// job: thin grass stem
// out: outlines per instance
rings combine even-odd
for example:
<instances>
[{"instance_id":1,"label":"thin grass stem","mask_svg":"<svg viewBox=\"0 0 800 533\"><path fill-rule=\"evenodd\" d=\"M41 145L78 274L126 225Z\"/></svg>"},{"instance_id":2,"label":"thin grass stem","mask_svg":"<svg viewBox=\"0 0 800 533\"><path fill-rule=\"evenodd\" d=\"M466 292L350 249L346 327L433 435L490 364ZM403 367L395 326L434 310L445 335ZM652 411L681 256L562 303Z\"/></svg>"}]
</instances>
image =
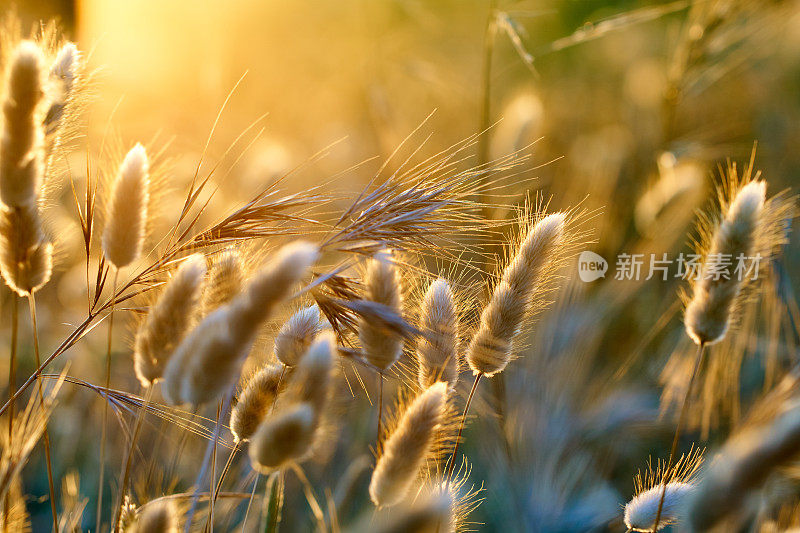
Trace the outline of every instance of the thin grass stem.
<instances>
[{"instance_id":1,"label":"thin grass stem","mask_svg":"<svg viewBox=\"0 0 800 533\"><path fill-rule=\"evenodd\" d=\"M104 401L99 458L99 473L98 492L96 514L96 531L100 531L100 527L102 523L102 508L104 488L105 460L105 453L107 434L108 410L108 401ZM112 295L111 307L109 313L109 318L107 344L106 363L105 386L106 390L110 389L111 361L111 355L113 335L114 314L116 301L116 292L118 281L119 270L115 268L111 293Z\"/></svg>"}]
</instances>

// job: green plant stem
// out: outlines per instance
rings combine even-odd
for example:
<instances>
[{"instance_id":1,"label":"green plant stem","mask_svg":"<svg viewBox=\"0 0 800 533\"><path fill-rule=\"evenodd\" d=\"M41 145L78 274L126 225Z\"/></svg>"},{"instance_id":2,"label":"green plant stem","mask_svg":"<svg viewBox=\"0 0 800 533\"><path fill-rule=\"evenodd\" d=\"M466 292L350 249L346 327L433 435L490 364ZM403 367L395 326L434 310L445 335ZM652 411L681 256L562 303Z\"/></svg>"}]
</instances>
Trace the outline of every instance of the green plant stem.
<instances>
[{"instance_id":1,"label":"green plant stem","mask_svg":"<svg viewBox=\"0 0 800 533\"><path fill-rule=\"evenodd\" d=\"M100 527L102 523L102 507L104 487L105 461L105 453L107 433L108 409L108 400L104 401L100 448L99 457L99 477L96 516L96 531L100 532ZM117 287L119 270L115 268L112 289L112 300L109 315L106 362L105 386L106 390L110 390L111 361L111 357L113 334L114 315L116 300L116 291Z\"/></svg>"},{"instance_id":2,"label":"green plant stem","mask_svg":"<svg viewBox=\"0 0 800 533\"><path fill-rule=\"evenodd\" d=\"M46 465L50 497L50 503L53 521L53 531L58 531L58 516L55 495L55 488L52 471L52 460L50 446L49 433L46 425L43 434L43 439L45 450ZM36 310L35 297L33 293L29 293L28 298L33 334L33 343L34 347L35 361L37 368L41 365L38 332L37 315ZM42 382L41 377L38 380L38 392L40 403L44 407L44 400Z\"/></svg>"},{"instance_id":3,"label":"green plant stem","mask_svg":"<svg viewBox=\"0 0 800 533\"><path fill-rule=\"evenodd\" d=\"M460 422L452 455L450 459L445 478L446 484L446 491L449 487L457 457L458 450L463 430L470 406L481 378L484 374L480 373L476 375L476 376L465 405L463 413Z\"/></svg>"},{"instance_id":4,"label":"green plant stem","mask_svg":"<svg viewBox=\"0 0 800 533\"><path fill-rule=\"evenodd\" d=\"M705 352L705 343L700 343L698 348L694 366L679 415L671 448L667 464L662 482L662 489L657 511L652 530L653 533L657 532L663 508L667 485L670 481L673 474L672 469L683 424L687 412L694 383L701 367Z\"/></svg>"}]
</instances>

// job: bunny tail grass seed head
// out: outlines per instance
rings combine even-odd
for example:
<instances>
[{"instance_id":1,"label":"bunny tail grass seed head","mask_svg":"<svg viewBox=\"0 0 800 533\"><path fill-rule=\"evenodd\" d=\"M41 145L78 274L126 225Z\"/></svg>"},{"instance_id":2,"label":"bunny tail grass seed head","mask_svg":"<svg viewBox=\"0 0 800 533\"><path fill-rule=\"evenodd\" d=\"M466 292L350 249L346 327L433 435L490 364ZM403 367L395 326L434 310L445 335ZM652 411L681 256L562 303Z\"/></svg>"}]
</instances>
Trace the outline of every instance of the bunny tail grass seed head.
<instances>
[{"instance_id":1,"label":"bunny tail grass seed head","mask_svg":"<svg viewBox=\"0 0 800 533\"><path fill-rule=\"evenodd\" d=\"M332 331L325 331L319 335L301 359L291 380L291 389L290 394L293 401L300 403L308 403L314 410L315 417L319 417L324 409L330 387L331 375L333 366L334 352L336 348L336 337Z\"/></svg>"},{"instance_id":2,"label":"bunny tail grass seed head","mask_svg":"<svg viewBox=\"0 0 800 533\"><path fill-rule=\"evenodd\" d=\"M399 315L402 313L402 299L401 284L398 270L392 258L391 252L384 250L377 253L369 260L364 277L365 299L374 302L384 305ZM403 340L401 336L375 324L362 316L359 320L358 329L359 337L364 355L369 363L384 371L389 368L400 358L403 348Z\"/></svg>"},{"instance_id":3,"label":"bunny tail grass seed head","mask_svg":"<svg viewBox=\"0 0 800 533\"><path fill-rule=\"evenodd\" d=\"M3 128L0 143L0 199L7 207L16 207L35 203L38 195L44 166L44 132L41 124L39 108L44 95L43 86L43 55L37 44L31 41L21 41L11 54L6 81L6 91L3 101Z\"/></svg>"},{"instance_id":4,"label":"bunny tail grass seed head","mask_svg":"<svg viewBox=\"0 0 800 533\"><path fill-rule=\"evenodd\" d=\"M640 532L648 532L652 531L664 485L657 485L636 496L625 506L624 517L625 524L630 530ZM680 511L688 496L696 488L694 484L674 481L667 483L662 512L658 527L659 531L677 520Z\"/></svg>"},{"instance_id":5,"label":"bunny tail grass seed head","mask_svg":"<svg viewBox=\"0 0 800 533\"><path fill-rule=\"evenodd\" d=\"M299 241L284 246L267 261L267 265L250 282L243 292L226 305L221 307L204 318L186 337L177 348L167 365L164 374L164 393L168 400L177 404L189 403L194 405L217 400L238 378L243 364L253 344L259 328L270 316L276 306L284 301L316 260L319 252L317 246Z\"/></svg>"},{"instance_id":6,"label":"bunny tail grass seed head","mask_svg":"<svg viewBox=\"0 0 800 533\"><path fill-rule=\"evenodd\" d=\"M709 344L717 342L723 338L728 329L732 311L742 288L742 281L736 273L728 276L720 275L720 269L740 257L751 257L756 249L756 236L765 201L766 182L762 181L751 181L742 187L736 194L712 237L699 278L694 284L692 297L685 310L685 326L690 337L698 344Z\"/></svg>"},{"instance_id":7,"label":"bunny tail grass seed head","mask_svg":"<svg viewBox=\"0 0 800 533\"><path fill-rule=\"evenodd\" d=\"M447 384L439 381L421 393L408 407L401 417L397 426L387 440L373 472L369 488L370 497L377 507L386 507L396 505L406 496L419 473L430 451L437 430L442 422L446 412Z\"/></svg>"},{"instance_id":8,"label":"bunny tail grass seed head","mask_svg":"<svg viewBox=\"0 0 800 533\"><path fill-rule=\"evenodd\" d=\"M126 154L116 177L108 202L102 245L104 256L117 268L122 268L130 264L141 256L147 223L149 195L149 166L148 157L144 146L138 143Z\"/></svg>"},{"instance_id":9,"label":"bunny tail grass seed head","mask_svg":"<svg viewBox=\"0 0 800 533\"><path fill-rule=\"evenodd\" d=\"M658 509L659 502L664 486L665 478L668 474L665 463L658 461L656 469L652 469L650 465L644 472L640 471L634 479L635 496L626 505L624 511L624 521L626 526L633 531L647 532L652 531ZM683 455L678 459L669 473L670 477L666 485L666 491L658 528L659 530L678 521L679 516L688 497L697 486L693 480L702 464L704 449L694 448L687 454Z\"/></svg>"},{"instance_id":10,"label":"bunny tail grass seed head","mask_svg":"<svg viewBox=\"0 0 800 533\"><path fill-rule=\"evenodd\" d=\"M173 500L169 499L165 499L150 503L144 506L137 515L133 528L133 533L176 533L179 531L180 521L177 506Z\"/></svg>"},{"instance_id":11,"label":"bunny tail grass seed head","mask_svg":"<svg viewBox=\"0 0 800 533\"><path fill-rule=\"evenodd\" d=\"M487 305L482 312L479 328L472 340L467 351L467 360L474 373L491 376L503 370L513 356L513 341L520 331L525 317L528 312L537 289L543 282L557 255L557 250L564 236L566 217L565 213L554 213L544 217L534 224L521 243L516 254L506 268Z\"/></svg>"},{"instance_id":12,"label":"bunny tail grass seed head","mask_svg":"<svg viewBox=\"0 0 800 533\"><path fill-rule=\"evenodd\" d=\"M0 272L6 284L20 296L31 294L42 287L49 281L52 271L53 246L44 234L35 204L27 204L14 208L0 207Z\"/></svg>"},{"instance_id":13,"label":"bunny tail grass seed head","mask_svg":"<svg viewBox=\"0 0 800 533\"><path fill-rule=\"evenodd\" d=\"M207 314L217 308L230 302L234 297L240 293L245 282L245 275L242 259L238 251L231 249L223 252L214 257L208 276L208 280L204 291L202 304L203 314Z\"/></svg>"},{"instance_id":14,"label":"bunny tail grass seed head","mask_svg":"<svg viewBox=\"0 0 800 533\"><path fill-rule=\"evenodd\" d=\"M147 387L162 376L166 363L189 329L197 309L206 271L205 258L200 254L195 254L184 260L174 277L168 282L163 293L149 311L144 321L137 331L134 350L134 364L136 375L143 386Z\"/></svg>"},{"instance_id":15,"label":"bunny tail grass seed head","mask_svg":"<svg viewBox=\"0 0 800 533\"><path fill-rule=\"evenodd\" d=\"M391 513L379 513L362 524L353 531L361 533L454 533L458 530L455 515L455 507L452 495L448 492L430 492L417 498L414 502L396 509L392 509Z\"/></svg>"},{"instance_id":16,"label":"bunny tail grass seed head","mask_svg":"<svg viewBox=\"0 0 800 533\"><path fill-rule=\"evenodd\" d=\"M249 455L253 468L260 472L265 473L281 468L291 461L300 461L309 453L313 440L316 427L314 409L308 403L296 403L286 407L266 419L261 423L252 437L249 449Z\"/></svg>"},{"instance_id":17,"label":"bunny tail grass seed head","mask_svg":"<svg viewBox=\"0 0 800 533\"><path fill-rule=\"evenodd\" d=\"M687 503L687 519L692 531L707 531L728 517L735 517L747 507L746 501L751 494L755 494L776 469L796 459L800 450L800 399L795 397L787 400L777 408L778 414L770 421L753 420L728 440L705 470L696 491ZM768 396L763 400L773 400Z\"/></svg>"},{"instance_id":18,"label":"bunny tail grass seed head","mask_svg":"<svg viewBox=\"0 0 800 533\"><path fill-rule=\"evenodd\" d=\"M261 422L268 414L275 402L280 391L283 387L282 379L284 370L282 366L275 364L269 364L253 374L244 387L231 411L230 427L236 442L248 441Z\"/></svg>"},{"instance_id":19,"label":"bunny tail grass seed head","mask_svg":"<svg viewBox=\"0 0 800 533\"><path fill-rule=\"evenodd\" d=\"M295 366L311 344L321 327L319 307L312 305L299 310L290 317L275 337L274 347L275 357L286 366Z\"/></svg>"},{"instance_id":20,"label":"bunny tail grass seed head","mask_svg":"<svg viewBox=\"0 0 800 533\"><path fill-rule=\"evenodd\" d=\"M459 363L458 358L458 349L459 321L453 292L447 280L440 278L432 282L425 294L420 312L420 329L422 333L418 342L417 349L419 367L418 382L423 387L428 387L438 381L446 381L452 389L457 384Z\"/></svg>"}]
</instances>

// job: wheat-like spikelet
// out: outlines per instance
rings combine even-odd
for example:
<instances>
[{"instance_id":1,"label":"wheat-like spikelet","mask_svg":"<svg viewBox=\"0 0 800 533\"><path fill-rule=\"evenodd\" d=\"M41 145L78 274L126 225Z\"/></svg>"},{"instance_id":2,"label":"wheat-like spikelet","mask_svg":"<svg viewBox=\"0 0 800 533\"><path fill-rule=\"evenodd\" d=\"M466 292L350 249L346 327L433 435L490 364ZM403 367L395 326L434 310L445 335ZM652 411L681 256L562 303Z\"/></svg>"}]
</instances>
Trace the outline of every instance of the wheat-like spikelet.
<instances>
[{"instance_id":1,"label":"wheat-like spikelet","mask_svg":"<svg viewBox=\"0 0 800 533\"><path fill-rule=\"evenodd\" d=\"M752 424L730 438L702 474L697 490L687 503L687 518L692 531L707 531L727 517L738 514L748 496L757 490L774 470L796 458L800 449L800 401L794 398L784 402L775 418L768 423Z\"/></svg>"},{"instance_id":2,"label":"wheat-like spikelet","mask_svg":"<svg viewBox=\"0 0 800 533\"><path fill-rule=\"evenodd\" d=\"M452 389L457 384L459 363L458 359L459 333L459 320L452 290L446 280L439 278L432 283L425 294L420 313L420 326L421 334L417 347L419 366L418 381L422 387L428 387L438 381L446 381Z\"/></svg>"},{"instance_id":3,"label":"wheat-like spikelet","mask_svg":"<svg viewBox=\"0 0 800 533\"><path fill-rule=\"evenodd\" d=\"M400 277L389 251L385 250L375 254L369 261L364 277L365 299L386 306L399 315L402 313L402 298ZM364 355L369 362L381 370L389 369L400 357L403 349L403 340L401 336L384 328L365 318L360 318L358 325L359 338Z\"/></svg>"},{"instance_id":4,"label":"wheat-like spikelet","mask_svg":"<svg viewBox=\"0 0 800 533\"><path fill-rule=\"evenodd\" d=\"M538 286L555 259L557 248L561 244L565 228L566 216L562 213L554 213L539 220L530 230L520 246L515 256L505 269L501 279L494 291L490 301L482 312L479 329L470 344L467 353L467 360L474 373L490 376L503 370L513 356L513 341L519 333L525 317Z\"/></svg>"},{"instance_id":5,"label":"wheat-like spikelet","mask_svg":"<svg viewBox=\"0 0 800 533\"><path fill-rule=\"evenodd\" d=\"M149 197L149 162L145 147L137 143L126 155L118 171L108 202L104 232L102 238L103 254L117 268L123 268L141 256L147 221Z\"/></svg>"},{"instance_id":6,"label":"wheat-like spikelet","mask_svg":"<svg viewBox=\"0 0 800 533\"><path fill-rule=\"evenodd\" d=\"M137 516L132 528L132 533L176 533L179 531L180 521L178 509L174 501L169 499L165 499L150 503L143 507Z\"/></svg>"},{"instance_id":7,"label":"wheat-like spikelet","mask_svg":"<svg viewBox=\"0 0 800 533\"><path fill-rule=\"evenodd\" d=\"M189 257L182 263L174 277L169 281L163 293L149 311L145 320L136 333L134 353L134 366L136 374L143 386L151 386L154 381L160 379L169 358L180 343L191 325L196 312L206 271L205 259L200 253Z\"/></svg>"},{"instance_id":8,"label":"wheat-like spikelet","mask_svg":"<svg viewBox=\"0 0 800 533\"><path fill-rule=\"evenodd\" d=\"M241 257L238 251L231 249L223 252L214 257L212 264L209 270L208 279L204 292L202 302L203 314L207 314L217 308L229 302L240 293L245 282L245 275Z\"/></svg>"},{"instance_id":9,"label":"wheat-like spikelet","mask_svg":"<svg viewBox=\"0 0 800 533\"><path fill-rule=\"evenodd\" d=\"M231 411L230 427L236 441L240 442L249 440L258 426L267 415L274 404L282 387L282 380L284 368L276 364L269 364L256 372L247 382L239 396L236 404Z\"/></svg>"},{"instance_id":10,"label":"wheat-like spikelet","mask_svg":"<svg viewBox=\"0 0 800 533\"><path fill-rule=\"evenodd\" d=\"M319 309L315 304L301 309L292 315L281 328L274 340L274 353L278 360L287 366L295 366L311 344L322 326Z\"/></svg>"},{"instance_id":11,"label":"wheat-like spikelet","mask_svg":"<svg viewBox=\"0 0 800 533\"><path fill-rule=\"evenodd\" d=\"M714 233L706 260L701 271L701 278L694 285L692 298L685 310L685 323L688 334L698 344L708 344L717 342L723 338L728 328L731 312L742 289L742 281L737 275L715 277L714 273L724 265L726 255L728 264L739 256L750 257L756 249L756 233L765 200L766 183L762 181L752 181L739 190L719 226Z\"/></svg>"},{"instance_id":12,"label":"wheat-like spikelet","mask_svg":"<svg viewBox=\"0 0 800 533\"><path fill-rule=\"evenodd\" d=\"M168 363L164 373L164 394L171 403L185 403L198 404L217 399L222 394L238 379L244 361L252 346L259 328L272 313L275 307L289 296L294 286L305 274L317 258L318 248L312 244L298 241L285 246L270 258L267 265L250 282L244 291L228 304L211 313L192 330L178 347Z\"/></svg>"},{"instance_id":13,"label":"wheat-like spikelet","mask_svg":"<svg viewBox=\"0 0 800 533\"><path fill-rule=\"evenodd\" d=\"M49 281L52 271L53 246L44 234L35 203L12 208L0 207L0 272L6 284L20 296L31 294L43 286Z\"/></svg>"},{"instance_id":14,"label":"wheat-like spikelet","mask_svg":"<svg viewBox=\"0 0 800 533\"><path fill-rule=\"evenodd\" d=\"M372 476L369 489L371 499L376 506L381 507L395 505L405 497L429 454L437 430L443 421L447 405L447 383L438 382L421 393L408 407L400 419L398 425L391 434L385 444Z\"/></svg>"},{"instance_id":15,"label":"wheat-like spikelet","mask_svg":"<svg viewBox=\"0 0 800 533\"><path fill-rule=\"evenodd\" d=\"M44 161L44 133L40 121L39 107L43 97L43 55L37 44L31 41L22 41L15 49L10 60L6 84L6 93L3 100L3 129L0 144L0 199L7 207L17 207L35 203L39 190L42 177Z\"/></svg>"},{"instance_id":16,"label":"wheat-like spikelet","mask_svg":"<svg viewBox=\"0 0 800 533\"><path fill-rule=\"evenodd\" d=\"M280 468L291 461L301 461L309 452L312 445L316 428L315 416L313 407L306 403L296 403L285 407L262 422L252 437L249 449L249 454L253 468L264 473Z\"/></svg>"}]
</instances>

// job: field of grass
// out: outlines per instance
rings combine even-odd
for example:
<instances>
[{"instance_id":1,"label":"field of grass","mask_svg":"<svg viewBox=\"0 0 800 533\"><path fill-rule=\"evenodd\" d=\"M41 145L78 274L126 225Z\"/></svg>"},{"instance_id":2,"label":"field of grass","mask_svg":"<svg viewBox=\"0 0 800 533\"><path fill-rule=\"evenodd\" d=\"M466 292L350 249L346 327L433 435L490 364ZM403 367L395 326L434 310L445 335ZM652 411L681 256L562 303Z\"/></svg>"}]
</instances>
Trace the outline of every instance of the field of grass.
<instances>
[{"instance_id":1,"label":"field of grass","mask_svg":"<svg viewBox=\"0 0 800 533\"><path fill-rule=\"evenodd\" d=\"M196 2L153 0L8 3L0 0L0 382L0 528L4 531L85 531L564 532L697 531L778 533L800 530L800 310L796 293L800 248L794 225L800 169L800 3L796 0L544 0L338 0Z\"/></svg>"}]
</instances>

